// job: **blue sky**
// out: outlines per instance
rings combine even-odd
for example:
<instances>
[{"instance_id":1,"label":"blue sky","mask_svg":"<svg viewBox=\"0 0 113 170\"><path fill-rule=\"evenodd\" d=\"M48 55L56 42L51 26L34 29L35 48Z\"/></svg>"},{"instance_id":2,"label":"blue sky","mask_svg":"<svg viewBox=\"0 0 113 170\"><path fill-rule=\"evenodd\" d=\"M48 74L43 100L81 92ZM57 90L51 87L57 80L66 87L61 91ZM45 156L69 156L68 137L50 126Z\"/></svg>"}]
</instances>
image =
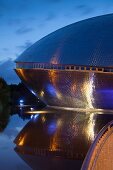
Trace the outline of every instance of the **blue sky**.
<instances>
[{"instance_id":1,"label":"blue sky","mask_svg":"<svg viewBox=\"0 0 113 170\"><path fill-rule=\"evenodd\" d=\"M0 68L4 66L4 64L6 69L3 72L1 68L0 75L2 76L10 83L17 83L18 81L17 77L13 70L12 70L14 66L13 60L15 60L25 49L44 36L62 27L80 20L104 14L113 13L113 0L93 0L95 1L87 0L0 0L0 41L1 39L0 48Z\"/></svg>"}]
</instances>

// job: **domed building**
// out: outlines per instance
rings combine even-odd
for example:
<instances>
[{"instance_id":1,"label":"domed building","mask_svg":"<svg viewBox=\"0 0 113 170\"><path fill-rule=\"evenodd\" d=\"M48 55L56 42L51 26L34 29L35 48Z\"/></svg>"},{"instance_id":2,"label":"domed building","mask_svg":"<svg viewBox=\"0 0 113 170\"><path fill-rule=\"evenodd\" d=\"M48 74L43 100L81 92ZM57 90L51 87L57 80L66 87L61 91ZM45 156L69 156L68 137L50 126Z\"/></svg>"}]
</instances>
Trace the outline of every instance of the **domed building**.
<instances>
[{"instance_id":1,"label":"domed building","mask_svg":"<svg viewBox=\"0 0 113 170\"><path fill-rule=\"evenodd\" d=\"M109 14L92 18L85 20L69 25L54 32L48 35L40 40L34 44L23 53L19 56L16 62L16 71L21 79L27 86L30 90L48 105L52 107L68 108L101 109L113 109L113 58L113 14Z\"/></svg>"}]
</instances>

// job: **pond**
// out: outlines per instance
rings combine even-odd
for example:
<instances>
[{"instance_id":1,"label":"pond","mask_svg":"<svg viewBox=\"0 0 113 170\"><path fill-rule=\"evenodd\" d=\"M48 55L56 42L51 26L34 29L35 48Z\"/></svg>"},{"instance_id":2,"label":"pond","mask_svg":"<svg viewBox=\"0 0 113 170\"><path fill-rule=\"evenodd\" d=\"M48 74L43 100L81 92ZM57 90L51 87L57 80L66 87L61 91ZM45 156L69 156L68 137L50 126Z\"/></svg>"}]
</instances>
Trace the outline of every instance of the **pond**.
<instances>
[{"instance_id":1,"label":"pond","mask_svg":"<svg viewBox=\"0 0 113 170\"><path fill-rule=\"evenodd\" d=\"M0 138L0 169L3 170L11 169L12 170L28 170L33 169L42 170L63 169L61 170L75 169L79 170L91 144L102 127L107 123L113 119L113 112L86 112L74 111L58 110L47 108L40 111L34 109L31 105L28 109L19 108L17 114L10 115L8 118L8 122L1 117L0 123L1 127ZM3 126L4 122L7 122L6 125Z\"/></svg>"}]
</instances>

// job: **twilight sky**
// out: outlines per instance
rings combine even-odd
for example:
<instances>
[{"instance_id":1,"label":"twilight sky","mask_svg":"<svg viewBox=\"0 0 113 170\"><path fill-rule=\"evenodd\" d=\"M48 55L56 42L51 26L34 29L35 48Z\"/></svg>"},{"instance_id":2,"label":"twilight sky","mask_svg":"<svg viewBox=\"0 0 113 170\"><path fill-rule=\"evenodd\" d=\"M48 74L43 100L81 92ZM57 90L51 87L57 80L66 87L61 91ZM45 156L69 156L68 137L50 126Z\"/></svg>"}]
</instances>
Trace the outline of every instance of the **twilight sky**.
<instances>
[{"instance_id":1,"label":"twilight sky","mask_svg":"<svg viewBox=\"0 0 113 170\"><path fill-rule=\"evenodd\" d=\"M0 48L0 76L3 76L8 82L9 83L17 83L19 79L17 77L14 71L13 72L14 65L13 60L22 53L25 49L44 36L62 27L80 20L95 16L101 15L104 14L113 13L113 0L57 0L0 0L0 41L1 39Z\"/></svg>"}]
</instances>

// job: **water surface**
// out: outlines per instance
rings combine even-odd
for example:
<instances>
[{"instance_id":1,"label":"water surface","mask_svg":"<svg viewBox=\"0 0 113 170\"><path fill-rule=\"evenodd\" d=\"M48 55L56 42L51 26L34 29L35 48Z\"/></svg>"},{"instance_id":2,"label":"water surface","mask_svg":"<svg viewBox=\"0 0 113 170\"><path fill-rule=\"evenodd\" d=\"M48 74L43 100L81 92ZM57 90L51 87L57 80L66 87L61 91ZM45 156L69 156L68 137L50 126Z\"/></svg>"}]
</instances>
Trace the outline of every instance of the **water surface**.
<instances>
[{"instance_id":1,"label":"water surface","mask_svg":"<svg viewBox=\"0 0 113 170\"><path fill-rule=\"evenodd\" d=\"M91 144L102 127L107 123L113 119L113 114L110 112L83 112L59 110L49 110L38 112L39 111L32 112L33 117L27 116L31 119L25 119L24 111L21 110L21 117L17 114L10 116L9 121L6 127L0 134L0 165L1 165L0 169L3 170L11 169L12 170L17 170L21 169L26 170L34 169L41 170L59 169L62 168L62 170L73 169L77 169L79 170Z\"/></svg>"}]
</instances>

